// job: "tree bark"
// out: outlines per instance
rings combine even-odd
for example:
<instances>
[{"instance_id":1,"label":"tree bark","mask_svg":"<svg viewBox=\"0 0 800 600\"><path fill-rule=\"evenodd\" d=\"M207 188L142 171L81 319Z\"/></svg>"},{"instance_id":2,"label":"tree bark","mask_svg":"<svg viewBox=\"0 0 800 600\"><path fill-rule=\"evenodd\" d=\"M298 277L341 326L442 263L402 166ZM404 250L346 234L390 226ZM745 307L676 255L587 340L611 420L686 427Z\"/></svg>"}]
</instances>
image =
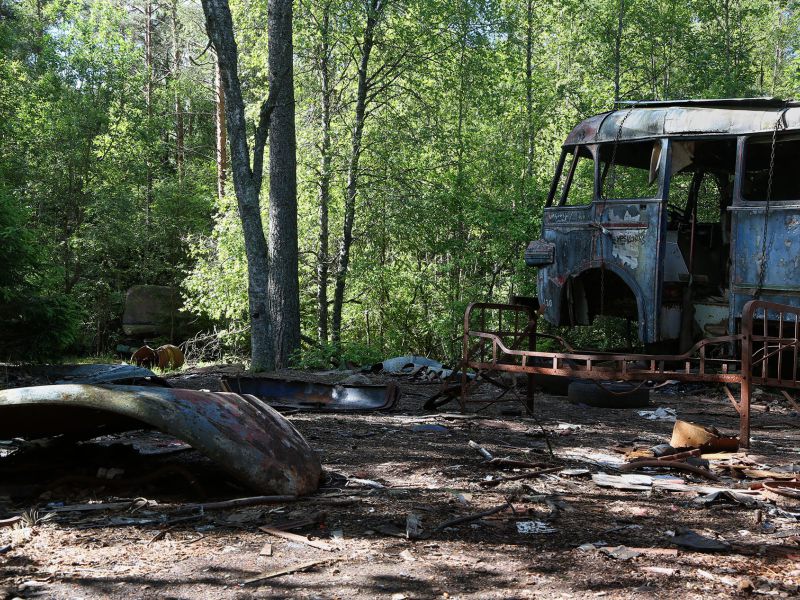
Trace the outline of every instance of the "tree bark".
<instances>
[{"instance_id":1,"label":"tree bark","mask_svg":"<svg viewBox=\"0 0 800 600\"><path fill-rule=\"evenodd\" d=\"M182 99L178 89L178 84L180 75L182 56L180 40L180 26L178 16L178 0L173 0L172 7L173 58L172 80L175 85L174 98L175 124L175 159L176 169L179 181L183 181L185 156L184 140L185 136L184 113L182 103Z\"/></svg>"},{"instance_id":2,"label":"tree bark","mask_svg":"<svg viewBox=\"0 0 800 600\"><path fill-rule=\"evenodd\" d=\"M625 0L619 0L619 7L617 29L615 40L614 59L614 95L615 107L616 109L616 104L620 99L620 82L621 60L621 50L623 34L625 7Z\"/></svg>"},{"instance_id":3,"label":"tree bark","mask_svg":"<svg viewBox=\"0 0 800 600\"><path fill-rule=\"evenodd\" d=\"M321 108L320 125L321 131L319 189L319 228L317 262L317 336L320 343L325 345L328 341L328 306L329 254L329 214L331 171L331 99L332 94L330 76L330 1L323 4L323 13L320 25L320 40L318 62L321 84Z\"/></svg>"},{"instance_id":4,"label":"tree bark","mask_svg":"<svg viewBox=\"0 0 800 600\"><path fill-rule=\"evenodd\" d=\"M217 185L218 199L224 198L227 178L228 165L227 146L227 135L225 121L225 95L222 84L222 76L218 58L215 58L215 95L216 149Z\"/></svg>"},{"instance_id":5,"label":"tree bark","mask_svg":"<svg viewBox=\"0 0 800 600\"><path fill-rule=\"evenodd\" d=\"M273 368L275 361L268 302L269 259L267 243L264 234L259 201L263 168L263 156L273 103L272 90L261 108L253 150L253 163L251 168L245 116L245 109L238 72L238 51L233 32L232 18L227 0L202 0L207 32L216 52L219 74L224 94L226 123L230 149L232 177L243 231L248 268L248 295L251 332L252 371L261 371Z\"/></svg>"},{"instance_id":6,"label":"tree bark","mask_svg":"<svg viewBox=\"0 0 800 600\"><path fill-rule=\"evenodd\" d=\"M293 79L292 0L269 0L268 31L268 67L270 94L275 96L275 105L269 125L270 164L269 247L269 304L273 327L275 369L288 367L292 354L300 348L300 324L299 303L296 169L295 105Z\"/></svg>"},{"instance_id":7,"label":"tree bark","mask_svg":"<svg viewBox=\"0 0 800 600\"><path fill-rule=\"evenodd\" d=\"M148 128L152 126L153 108L152 104L153 82L153 57L152 38L153 28L152 24L153 14L153 6L151 0L146 0L144 13L145 17L145 25L144 38L145 50L144 54L145 62L145 96L146 110L148 121ZM151 161L149 155L145 157L146 167L145 213L146 224L149 225L150 219L150 214L153 201L153 175Z\"/></svg>"},{"instance_id":8,"label":"tree bark","mask_svg":"<svg viewBox=\"0 0 800 600\"><path fill-rule=\"evenodd\" d=\"M364 125L366 114L367 96L369 91L368 78L369 59L374 43L375 30L384 7L383 0L368 0L364 37L360 46L361 58L359 63L354 125L352 132L350 158L348 164L348 175L345 199L343 232L338 255L338 262L335 283L332 322L332 341L339 342L341 338L342 311L352 242L352 234L355 218L355 207L358 188L359 166Z\"/></svg>"},{"instance_id":9,"label":"tree bark","mask_svg":"<svg viewBox=\"0 0 800 600\"><path fill-rule=\"evenodd\" d=\"M521 198L522 206L526 205L528 190L532 176L535 145L534 140L535 134L533 120L533 84L532 80L533 70L532 60L533 40L533 14L534 4L533 0L527 0L526 23L525 62L526 117L525 139L526 149L525 167L523 177Z\"/></svg>"}]
</instances>

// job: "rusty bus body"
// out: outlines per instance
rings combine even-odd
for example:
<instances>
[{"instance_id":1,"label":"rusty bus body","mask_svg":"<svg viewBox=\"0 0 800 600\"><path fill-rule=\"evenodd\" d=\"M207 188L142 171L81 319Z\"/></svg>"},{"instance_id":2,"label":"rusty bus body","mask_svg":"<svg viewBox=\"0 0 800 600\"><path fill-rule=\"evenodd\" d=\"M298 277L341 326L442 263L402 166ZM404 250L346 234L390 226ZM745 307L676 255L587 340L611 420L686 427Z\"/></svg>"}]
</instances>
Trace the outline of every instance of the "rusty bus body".
<instances>
[{"instance_id":1,"label":"rusty bus body","mask_svg":"<svg viewBox=\"0 0 800 600\"><path fill-rule=\"evenodd\" d=\"M672 102L640 102L584 120L567 136L544 210L541 239L529 244L525 261L538 269L538 297L544 318L554 325L585 325L601 314L638 321L638 337L651 350L685 351L699 338L734 334L738 330L744 304L755 298L799 308L800 302L800 103L768 99L745 99Z\"/></svg>"}]
</instances>

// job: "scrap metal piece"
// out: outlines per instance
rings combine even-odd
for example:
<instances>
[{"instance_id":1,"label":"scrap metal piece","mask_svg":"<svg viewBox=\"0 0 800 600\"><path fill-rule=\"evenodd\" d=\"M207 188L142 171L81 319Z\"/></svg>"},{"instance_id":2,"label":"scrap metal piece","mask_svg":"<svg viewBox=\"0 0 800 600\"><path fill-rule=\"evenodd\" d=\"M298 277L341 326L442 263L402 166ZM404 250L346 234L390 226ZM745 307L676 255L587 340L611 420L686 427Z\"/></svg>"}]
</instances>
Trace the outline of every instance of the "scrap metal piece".
<instances>
[{"instance_id":1,"label":"scrap metal piece","mask_svg":"<svg viewBox=\"0 0 800 600\"><path fill-rule=\"evenodd\" d=\"M66 365L54 367L46 372L60 378L54 383L60 384L69 383L98 384L135 385L157 385L163 387L170 387L169 383L149 369L144 367L126 364L97 364L95 365Z\"/></svg>"},{"instance_id":2,"label":"scrap metal piece","mask_svg":"<svg viewBox=\"0 0 800 600\"><path fill-rule=\"evenodd\" d=\"M268 377L226 377L221 380L223 388L227 391L256 396L273 407L327 411L387 410L394 407L399 397L399 389L393 382L386 385L357 385L316 383Z\"/></svg>"},{"instance_id":3,"label":"scrap metal piece","mask_svg":"<svg viewBox=\"0 0 800 600\"><path fill-rule=\"evenodd\" d=\"M729 437L723 436L712 426L702 425L676 419L670 443L673 448L699 448L707 452L734 451L738 450L738 439L735 437Z\"/></svg>"},{"instance_id":4,"label":"scrap metal piece","mask_svg":"<svg viewBox=\"0 0 800 600\"><path fill-rule=\"evenodd\" d=\"M299 495L312 493L318 486L322 470L318 456L301 434L281 415L255 396L153 387L72 384L19 388L0 391L0 438L25 437L44 437L67 433L90 438L102 432L138 429L149 426L181 439L224 468L241 482L262 494Z\"/></svg>"}]
</instances>

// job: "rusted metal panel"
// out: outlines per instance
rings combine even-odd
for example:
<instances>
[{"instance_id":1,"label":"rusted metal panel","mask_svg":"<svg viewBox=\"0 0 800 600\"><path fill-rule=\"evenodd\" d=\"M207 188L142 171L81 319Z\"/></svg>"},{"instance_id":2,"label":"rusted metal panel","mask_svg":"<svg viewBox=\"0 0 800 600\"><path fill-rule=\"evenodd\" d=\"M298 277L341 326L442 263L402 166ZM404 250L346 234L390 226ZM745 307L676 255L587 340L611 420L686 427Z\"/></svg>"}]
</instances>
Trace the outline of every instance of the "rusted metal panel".
<instances>
[{"instance_id":1,"label":"rusted metal panel","mask_svg":"<svg viewBox=\"0 0 800 600\"><path fill-rule=\"evenodd\" d=\"M778 116L786 108L782 130L800 130L800 108L797 104L780 102L777 106L773 105L766 106L731 103L727 105L707 106L677 103L658 105L639 103L614 111L593 116L578 124L569 134L564 145L569 146L588 143L621 142L653 138L687 136L733 136L773 131Z\"/></svg>"},{"instance_id":2,"label":"rusted metal panel","mask_svg":"<svg viewBox=\"0 0 800 600\"><path fill-rule=\"evenodd\" d=\"M240 393L251 394L275 407L338 412L391 409L397 402L399 395L399 388L393 383L386 385L357 385L316 383L269 377L231 377L221 379L225 390Z\"/></svg>"},{"instance_id":3,"label":"rusted metal panel","mask_svg":"<svg viewBox=\"0 0 800 600\"><path fill-rule=\"evenodd\" d=\"M611 280L609 273L621 279L634 294L639 325L639 336L645 343L659 340L659 313L645 308L660 305L663 270L660 258L663 251L662 217L663 203L659 200L619 201L615 200L579 207L553 207L544 210L543 239L554 246L554 260L552 265L541 267L538 272L538 294L547 320L555 324L588 324L589 313L585 319L563 314L565 295L569 293L567 287L587 273L605 271L597 276ZM611 299L619 290L610 282L607 290L594 289L590 292L596 296L603 293L611 306Z\"/></svg>"},{"instance_id":4,"label":"rusted metal panel","mask_svg":"<svg viewBox=\"0 0 800 600\"><path fill-rule=\"evenodd\" d=\"M730 317L729 330L734 330L745 304L756 297L779 304L800 306L800 202L786 203L773 203L768 207L765 202L730 207L732 226Z\"/></svg>"},{"instance_id":5,"label":"rusted metal panel","mask_svg":"<svg viewBox=\"0 0 800 600\"><path fill-rule=\"evenodd\" d=\"M0 390L0 438L21 437L44 437L68 433L89 438L103 433L151 427L181 439L227 470L242 483L262 494L301 495L313 492L319 485L321 466L318 456L304 438L283 416L254 396L154 387L70 384Z\"/></svg>"}]
</instances>

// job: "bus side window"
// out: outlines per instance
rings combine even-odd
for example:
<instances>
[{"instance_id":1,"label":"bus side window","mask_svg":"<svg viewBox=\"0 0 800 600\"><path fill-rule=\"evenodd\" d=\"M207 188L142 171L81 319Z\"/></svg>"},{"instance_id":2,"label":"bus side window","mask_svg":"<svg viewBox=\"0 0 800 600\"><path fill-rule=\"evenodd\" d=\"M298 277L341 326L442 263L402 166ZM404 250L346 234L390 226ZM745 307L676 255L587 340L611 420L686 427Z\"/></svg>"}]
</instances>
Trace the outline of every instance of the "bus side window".
<instances>
[{"instance_id":1,"label":"bus side window","mask_svg":"<svg viewBox=\"0 0 800 600\"><path fill-rule=\"evenodd\" d=\"M645 199L657 197L659 192L658 179L658 165L660 154L660 141L648 141L639 142L607 143L600 148L600 175L602 179L601 196L607 199Z\"/></svg>"},{"instance_id":2,"label":"bus side window","mask_svg":"<svg viewBox=\"0 0 800 600\"><path fill-rule=\"evenodd\" d=\"M776 140L773 160L772 155L772 136L751 137L746 141L745 152L745 166L742 181L742 195L745 200L764 201L768 199L777 201L786 200L800 200L800 179L797 174L800 169L800 139L780 138ZM770 182L770 169L772 173Z\"/></svg>"},{"instance_id":3,"label":"bus side window","mask_svg":"<svg viewBox=\"0 0 800 600\"><path fill-rule=\"evenodd\" d=\"M590 204L594 196L594 161L590 153L585 147L577 146L568 152L561 174L554 201L559 206L577 206Z\"/></svg>"}]
</instances>

